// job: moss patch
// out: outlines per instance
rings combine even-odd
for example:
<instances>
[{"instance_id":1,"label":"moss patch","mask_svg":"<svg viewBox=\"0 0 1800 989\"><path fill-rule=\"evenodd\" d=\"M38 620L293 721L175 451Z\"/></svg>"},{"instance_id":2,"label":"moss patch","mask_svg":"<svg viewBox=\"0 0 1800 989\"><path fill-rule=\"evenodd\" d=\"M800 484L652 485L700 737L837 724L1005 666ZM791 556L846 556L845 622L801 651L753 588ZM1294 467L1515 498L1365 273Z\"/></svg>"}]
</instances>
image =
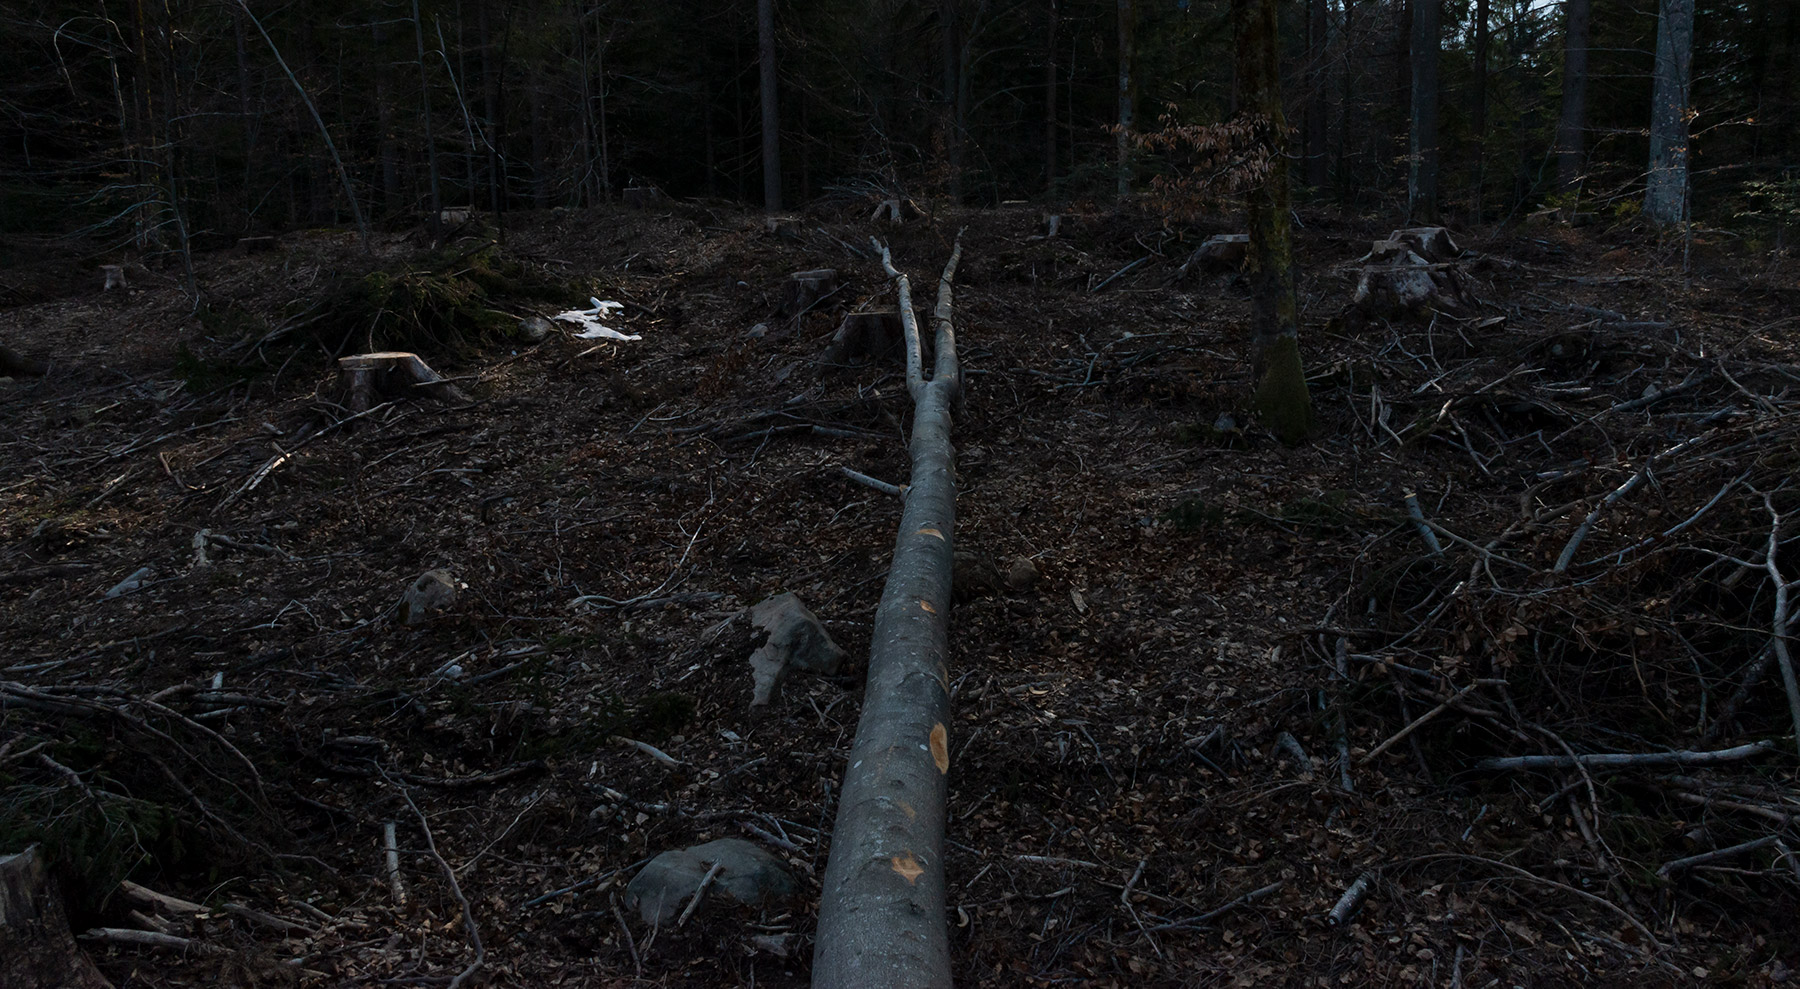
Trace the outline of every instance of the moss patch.
<instances>
[{"instance_id":1,"label":"moss patch","mask_svg":"<svg viewBox=\"0 0 1800 989\"><path fill-rule=\"evenodd\" d=\"M1291 446L1298 445L1309 437L1313 424L1312 408L1303 366L1295 337L1284 335L1276 338L1263 355L1263 369L1251 402L1260 420L1282 443Z\"/></svg>"}]
</instances>

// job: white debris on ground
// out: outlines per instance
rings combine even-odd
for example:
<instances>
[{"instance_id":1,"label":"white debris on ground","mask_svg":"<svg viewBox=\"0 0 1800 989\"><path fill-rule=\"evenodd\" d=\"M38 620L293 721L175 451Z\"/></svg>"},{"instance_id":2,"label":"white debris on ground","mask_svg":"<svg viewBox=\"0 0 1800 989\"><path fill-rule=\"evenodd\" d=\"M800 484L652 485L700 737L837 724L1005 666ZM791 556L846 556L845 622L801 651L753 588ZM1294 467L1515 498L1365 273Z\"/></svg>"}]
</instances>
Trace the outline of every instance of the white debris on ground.
<instances>
[{"instance_id":1,"label":"white debris on ground","mask_svg":"<svg viewBox=\"0 0 1800 989\"><path fill-rule=\"evenodd\" d=\"M615 301L604 301L590 297L591 308L584 310L570 310L556 314L553 319L578 325L583 328L574 335L580 339L608 339L622 341L634 341L642 339L640 335L628 335L603 324L601 320L624 308L623 304Z\"/></svg>"}]
</instances>

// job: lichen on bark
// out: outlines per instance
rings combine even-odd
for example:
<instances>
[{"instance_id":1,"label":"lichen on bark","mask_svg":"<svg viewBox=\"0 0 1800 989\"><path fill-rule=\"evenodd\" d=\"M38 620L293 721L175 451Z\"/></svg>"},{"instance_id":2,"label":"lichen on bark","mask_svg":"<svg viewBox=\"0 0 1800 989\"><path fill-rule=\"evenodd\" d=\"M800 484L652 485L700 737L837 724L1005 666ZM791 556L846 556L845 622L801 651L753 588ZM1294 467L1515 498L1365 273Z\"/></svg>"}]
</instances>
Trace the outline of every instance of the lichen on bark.
<instances>
[{"instance_id":1,"label":"lichen on bark","mask_svg":"<svg viewBox=\"0 0 1800 989\"><path fill-rule=\"evenodd\" d=\"M1232 0L1237 37L1237 69L1245 107L1262 118L1259 134L1270 155L1270 167L1262 183L1248 195L1249 255L1253 296L1251 329L1255 391L1252 405L1264 425L1288 446L1304 442L1312 428L1311 404L1297 342L1298 327L1287 160L1283 152L1287 127L1282 108L1278 69L1277 16L1275 0Z\"/></svg>"}]
</instances>

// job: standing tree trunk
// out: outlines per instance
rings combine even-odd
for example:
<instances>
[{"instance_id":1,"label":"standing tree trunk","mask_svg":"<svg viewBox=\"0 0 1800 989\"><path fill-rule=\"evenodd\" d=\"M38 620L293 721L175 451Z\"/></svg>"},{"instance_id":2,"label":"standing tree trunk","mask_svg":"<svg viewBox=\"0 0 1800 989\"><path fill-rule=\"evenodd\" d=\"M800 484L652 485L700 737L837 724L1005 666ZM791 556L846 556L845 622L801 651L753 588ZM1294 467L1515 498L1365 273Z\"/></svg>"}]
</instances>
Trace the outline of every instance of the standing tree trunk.
<instances>
[{"instance_id":1,"label":"standing tree trunk","mask_svg":"<svg viewBox=\"0 0 1800 989\"><path fill-rule=\"evenodd\" d=\"M1047 0L1048 7L1045 52L1045 88L1044 111L1045 144L1044 149L1044 171L1046 192L1053 188L1057 172L1057 37L1060 17L1058 7L1059 0Z\"/></svg>"},{"instance_id":2,"label":"standing tree trunk","mask_svg":"<svg viewBox=\"0 0 1800 989\"><path fill-rule=\"evenodd\" d=\"M771 213L782 209L782 190L779 142L779 110L773 0L758 0L758 17L763 177L765 209Z\"/></svg>"},{"instance_id":3,"label":"standing tree trunk","mask_svg":"<svg viewBox=\"0 0 1800 989\"><path fill-rule=\"evenodd\" d=\"M1561 110L1556 136L1557 187L1564 190L1572 189L1580 182L1584 169L1588 48L1589 43L1591 0L1565 0L1566 18Z\"/></svg>"},{"instance_id":4,"label":"standing tree trunk","mask_svg":"<svg viewBox=\"0 0 1800 989\"><path fill-rule=\"evenodd\" d=\"M297 76L287 64L281 53L259 19L251 12L246 0L239 0L239 7L261 35L278 65L288 77L314 122L326 147L338 175L359 232L361 243L365 251L372 250L370 230L348 174L331 135L309 94Z\"/></svg>"},{"instance_id":5,"label":"standing tree trunk","mask_svg":"<svg viewBox=\"0 0 1800 989\"><path fill-rule=\"evenodd\" d=\"M912 468L888 580L875 616L862 711L843 782L823 884L811 982L821 989L948 989L951 982L943 853L949 761L948 620L951 606L955 496L952 412L962 387L952 320L952 282L961 251L960 236L940 279L936 311L935 368L929 381L923 377L921 344L906 277L893 268L886 248L878 244L885 270L896 281L906 339L908 388L913 401Z\"/></svg>"},{"instance_id":6,"label":"standing tree trunk","mask_svg":"<svg viewBox=\"0 0 1800 989\"><path fill-rule=\"evenodd\" d=\"M1644 212L1655 223L1668 227L1685 221L1687 210L1688 147L1688 122L1694 12L1694 0L1660 0L1650 138L1650 156Z\"/></svg>"},{"instance_id":7,"label":"standing tree trunk","mask_svg":"<svg viewBox=\"0 0 1800 989\"><path fill-rule=\"evenodd\" d=\"M1135 99L1135 79L1133 68L1135 15L1134 0L1117 0L1119 45L1118 62L1118 118L1115 138L1116 144L1117 194L1122 198L1130 194L1132 182L1132 173L1130 159L1131 131L1134 121Z\"/></svg>"},{"instance_id":8,"label":"standing tree trunk","mask_svg":"<svg viewBox=\"0 0 1800 989\"><path fill-rule=\"evenodd\" d=\"M1304 129L1305 183L1315 190L1321 189L1329 182L1327 84L1328 0L1308 0L1307 40L1309 93L1305 113Z\"/></svg>"},{"instance_id":9,"label":"standing tree trunk","mask_svg":"<svg viewBox=\"0 0 1800 989\"><path fill-rule=\"evenodd\" d=\"M1474 140L1473 159L1472 218L1479 223L1483 216L1483 190L1485 179L1485 155L1488 105L1487 82L1490 41L1489 20L1489 0L1476 0L1475 11L1472 90L1471 95L1471 129Z\"/></svg>"},{"instance_id":10,"label":"standing tree trunk","mask_svg":"<svg viewBox=\"0 0 1800 989\"><path fill-rule=\"evenodd\" d=\"M503 141L501 133L500 86L498 60L495 56L493 36L490 26L488 0L477 0L477 29L482 92L482 132L487 161L486 174L488 189L489 208L497 224L503 207L505 179L503 158L499 151Z\"/></svg>"},{"instance_id":11,"label":"standing tree trunk","mask_svg":"<svg viewBox=\"0 0 1800 989\"><path fill-rule=\"evenodd\" d=\"M378 154L380 165L380 211L391 215L401 200L401 188L393 106L390 63L384 50L386 43L386 24L379 21L373 26L374 64L374 84L378 132Z\"/></svg>"},{"instance_id":12,"label":"standing tree trunk","mask_svg":"<svg viewBox=\"0 0 1800 989\"><path fill-rule=\"evenodd\" d=\"M961 161L959 105L959 70L961 61L956 0L940 0L939 8L942 81L942 136L945 159L948 196L953 203L961 202Z\"/></svg>"},{"instance_id":13,"label":"standing tree trunk","mask_svg":"<svg viewBox=\"0 0 1800 989\"><path fill-rule=\"evenodd\" d=\"M418 0L412 0L412 17L415 29L415 47L422 97L422 111L425 148L428 168L429 198L429 214L428 225L434 249L441 244L441 213L442 209L439 170L433 123L431 93L426 64L422 24Z\"/></svg>"},{"instance_id":14,"label":"standing tree trunk","mask_svg":"<svg viewBox=\"0 0 1800 989\"><path fill-rule=\"evenodd\" d=\"M1232 0L1232 10L1236 36L1236 63L1242 110L1257 117L1257 132L1270 161L1266 177L1249 195L1248 219L1253 300L1252 323L1253 374L1256 384L1253 405L1262 423L1285 444L1300 444L1312 430L1311 404L1297 342L1297 308L1291 230L1288 166L1284 146L1285 121L1282 108L1277 37L1277 0Z\"/></svg>"},{"instance_id":15,"label":"standing tree trunk","mask_svg":"<svg viewBox=\"0 0 1800 989\"><path fill-rule=\"evenodd\" d=\"M1415 0L1413 10L1411 54L1412 70L1411 76L1412 114L1408 188L1408 218L1415 222L1436 223L1438 216L1438 184L1439 150L1438 144L1439 60L1441 44L1441 0Z\"/></svg>"}]
</instances>

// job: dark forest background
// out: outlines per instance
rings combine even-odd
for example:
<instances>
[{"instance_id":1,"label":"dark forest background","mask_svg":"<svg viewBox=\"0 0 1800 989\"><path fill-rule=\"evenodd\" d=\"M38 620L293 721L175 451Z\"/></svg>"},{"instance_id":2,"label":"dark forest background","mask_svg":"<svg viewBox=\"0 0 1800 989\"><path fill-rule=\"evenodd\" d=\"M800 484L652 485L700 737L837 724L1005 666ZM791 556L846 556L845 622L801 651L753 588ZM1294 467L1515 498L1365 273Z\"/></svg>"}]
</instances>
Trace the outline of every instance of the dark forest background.
<instances>
[{"instance_id":1,"label":"dark forest background","mask_svg":"<svg viewBox=\"0 0 1800 989\"><path fill-rule=\"evenodd\" d=\"M414 223L430 209L435 170L439 205L495 211L592 206L642 183L676 194L763 203L756 0L569 3L542 0L248 3L180 0L11 0L0 30L0 225L19 251L39 237L93 234L113 248L197 247L299 226ZM775 15L782 198L791 205L833 196L948 196L976 206L1010 199L1112 197L1120 184L1115 127L1125 113L1139 130L1225 121L1234 112L1233 41L1228 0L776 0ZM1460 222L1508 220L1548 207L1628 218L1644 195L1658 12L1655 0L1584 0L1591 8L1577 153L1556 153L1572 72L1565 52L1570 11L1542 0L1443 0L1438 45L1439 197L1443 217ZM1404 208L1416 78L1415 0L1282 0L1280 49L1298 202ZM1694 17L1691 186L1694 221L1768 238L1799 200L1794 137L1800 98L1800 5L1786 0L1699 0ZM1175 165L1134 149L1125 178L1138 189Z\"/></svg>"}]
</instances>

